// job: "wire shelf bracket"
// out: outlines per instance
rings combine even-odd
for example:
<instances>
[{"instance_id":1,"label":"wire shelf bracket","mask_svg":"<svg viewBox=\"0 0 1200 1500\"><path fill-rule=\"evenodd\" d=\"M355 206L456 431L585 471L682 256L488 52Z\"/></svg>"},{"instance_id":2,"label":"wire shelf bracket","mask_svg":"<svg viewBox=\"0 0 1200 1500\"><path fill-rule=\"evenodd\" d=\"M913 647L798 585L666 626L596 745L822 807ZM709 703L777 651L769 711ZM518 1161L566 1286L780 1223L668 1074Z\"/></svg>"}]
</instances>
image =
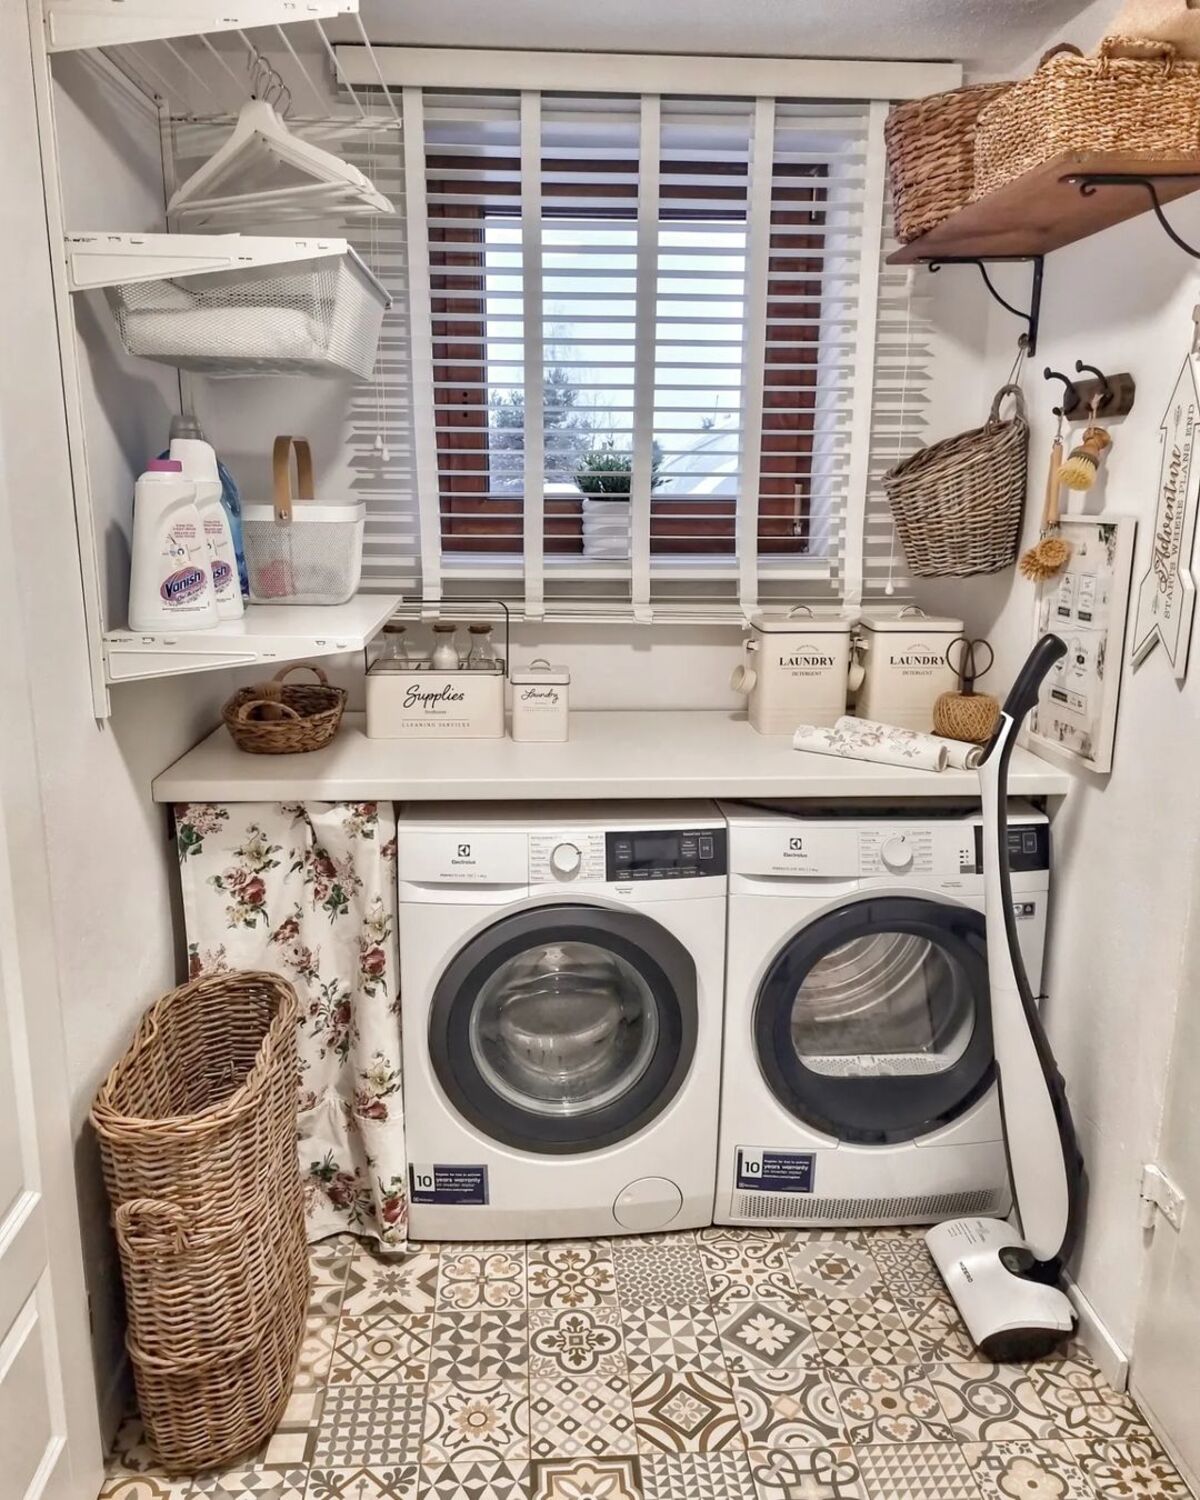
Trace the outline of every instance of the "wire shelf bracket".
<instances>
[{"instance_id":1,"label":"wire shelf bracket","mask_svg":"<svg viewBox=\"0 0 1200 1500\"><path fill-rule=\"evenodd\" d=\"M1040 255L1030 256L957 256L947 255L931 258L927 263L930 272L936 272L946 265L972 265L978 268L988 293L1005 310L1025 323L1027 329L1020 337L1026 353L1031 356L1036 353L1040 322L1044 269L1044 257ZM1030 263L1032 267L1031 293L1028 312L1010 302L999 292L989 274L988 265L993 263Z\"/></svg>"},{"instance_id":2,"label":"wire shelf bracket","mask_svg":"<svg viewBox=\"0 0 1200 1500\"><path fill-rule=\"evenodd\" d=\"M54 52L115 46L289 23L321 20L359 13L359 0L42 0L47 51Z\"/></svg>"},{"instance_id":3,"label":"wire shelf bracket","mask_svg":"<svg viewBox=\"0 0 1200 1500\"><path fill-rule=\"evenodd\" d=\"M1146 174L1108 172L1102 173L1086 173L1072 176L1069 180L1077 186L1082 197L1091 197L1100 189L1106 187L1139 187L1145 191L1150 201L1150 207L1160 226L1171 241L1189 257L1200 260L1200 251L1181 237L1166 216L1158 192L1157 182L1162 179ZM1200 174L1197 174L1197 185L1200 186ZM1180 174L1169 174L1173 179Z\"/></svg>"},{"instance_id":4,"label":"wire shelf bracket","mask_svg":"<svg viewBox=\"0 0 1200 1500\"><path fill-rule=\"evenodd\" d=\"M278 265L327 257L342 257L349 253L348 241L338 238L311 239L262 236L147 233L143 234L93 233L66 235L65 246L69 290L76 292L198 274L243 270L250 267Z\"/></svg>"}]
</instances>

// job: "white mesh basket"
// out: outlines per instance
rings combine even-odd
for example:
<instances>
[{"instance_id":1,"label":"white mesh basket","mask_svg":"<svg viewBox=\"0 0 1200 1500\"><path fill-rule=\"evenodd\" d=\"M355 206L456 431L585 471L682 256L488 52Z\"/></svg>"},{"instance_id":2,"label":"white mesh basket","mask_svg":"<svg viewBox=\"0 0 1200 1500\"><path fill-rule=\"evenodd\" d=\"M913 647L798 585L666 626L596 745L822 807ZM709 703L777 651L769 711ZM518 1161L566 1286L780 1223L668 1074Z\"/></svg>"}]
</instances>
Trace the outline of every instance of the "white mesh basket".
<instances>
[{"instance_id":1,"label":"white mesh basket","mask_svg":"<svg viewBox=\"0 0 1200 1500\"><path fill-rule=\"evenodd\" d=\"M330 605L345 603L356 593L360 580L366 505L358 501L314 501L311 451L306 439L276 438L273 453L275 503L253 503L243 506L243 534L252 603ZM289 450L294 446L297 458L298 482L297 504L291 494Z\"/></svg>"},{"instance_id":2,"label":"white mesh basket","mask_svg":"<svg viewBox=\"0 0 1200 1500\"><path fill-rule=\"evenodd\" d=\"M344 256L327 256L289 264L123 285L106 290L123 341L129 353L180 368L216 375L313 373L326 374L351 373L366 380L372 374L382 320L391 298L355 252L349 249Z\"/></svg>"}]
</instances>

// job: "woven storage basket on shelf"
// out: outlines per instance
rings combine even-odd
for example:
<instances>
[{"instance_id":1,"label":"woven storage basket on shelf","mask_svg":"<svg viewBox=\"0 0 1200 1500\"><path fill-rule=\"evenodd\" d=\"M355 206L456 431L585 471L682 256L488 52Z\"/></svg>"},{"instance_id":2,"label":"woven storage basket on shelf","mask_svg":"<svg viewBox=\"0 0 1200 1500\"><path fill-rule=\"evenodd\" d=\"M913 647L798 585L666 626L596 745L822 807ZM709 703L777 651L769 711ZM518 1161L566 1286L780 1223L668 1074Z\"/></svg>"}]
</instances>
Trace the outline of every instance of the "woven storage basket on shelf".
<instances>
[{"instance_id":1,"label":"woven storage basket on shelf","mask_svg":"<svg viewBox=\"0 0 1200 1500\"><path fill-rule=\"evenodd\" d=\"M1073 47L1048 52L1032 76L1012 87L980 113L976 129L974 198L982 197L1064 153L1119 152L1131 157L1195 158L1200 169L1200 63L1176 60L1172 44L1108 37L1101 43L1098 58L1085 58ZM1152 58L1114 55L1132 49L1152 53Z\"/></svg>"},{"instance_id":2,"label":"woven storage basket on shelf","mask_svg":"<svg viewBox=\"0 0 1200 1500\"><path fill-rule=\"evenodd\" d=\"M252 754L280 754L301 753L320 749L331 741L339 728L348 696L346 690L330 685L323 669L312 663L298 663L281 669L270 681L242 688L227 700L222 709L222 719L239 749ZM288 683L284 680L292 672L301 669L311 670L319 679L317 683Z\"/></svg>"},{"instance_id":3,"label":"woven storage basket on shelf","mask_svg":"<svg viewBox=\"0 0 1200 1500\"><path fill-rule=\"evenodd\" d=\"M986 425L919 450L884 475L883 483L911 573L919 576L965 575L992 572L1010 565L1016 560L1027 481L1028 430L1022 393L1016 385L1005 385L996 393ZM1002 420L999 409L1007 396L1014 399L1014 416Z\"/></svg>"},{"instance_id":4,"label":"woven storage basket on shelf","mask_svg":"<svg viewBox=\"0 0 1200 1500\"><path fill-rule=\"evenodd\" d=\"M1005 83L972 86L905 102L892 108L885 125L889 179L898 239L905 244L937 225L970 199L974 180L974 137L976 120L981 110L1013 86Z\"/></svg>"},{"instance_id":5,"label":"woven storage basket on shelf","mask_svg":"<svg viewBox=\"0 0 1200 1500\"><path fill-rule=\"evenodd\" d=\"M298 1004L292 985L274 974L246 971L201 978L167 994L146 1012L130 1047L102 1085L92 1109L122 1264L129 1324L127 1337L142 1418L164 1469L187 1473L231 1460L256 1448L273 1431L289 1396L303 1331L309 1287L302 1193L296 1149L298 1066L296 1035Z\"/></svg>"}]
</instances>

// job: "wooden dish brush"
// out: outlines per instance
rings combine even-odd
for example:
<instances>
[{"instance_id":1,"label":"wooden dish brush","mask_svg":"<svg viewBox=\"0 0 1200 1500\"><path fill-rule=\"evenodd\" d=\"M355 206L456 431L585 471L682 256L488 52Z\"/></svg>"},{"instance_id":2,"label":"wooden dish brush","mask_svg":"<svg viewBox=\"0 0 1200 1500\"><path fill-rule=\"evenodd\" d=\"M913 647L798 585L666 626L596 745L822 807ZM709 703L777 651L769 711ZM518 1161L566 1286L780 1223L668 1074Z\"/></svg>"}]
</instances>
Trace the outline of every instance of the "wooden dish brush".
<instances>
[{"instance_id":1,"label":"wooden dish brush","mask_svg":"<svg viewBox=\"0 0 1200 1500\"><path fill-rule=\"evenodd\" d=\"M1107 431L1096 424L1096 414L1099 408L1100 396L1092 400L1090 412L1091 423L1085 430L1081 443L1073 449L1060 470L1060 481L1072 490L1087 491L1095 484L1100 464L1106 452L1112 445L1112 439Z\"/></svg>"},{"instance_id":2,"label":"wooden dish brush","mask_svg":"<svg viewBox=\"0 0 1200 1500\"><path fill-rule=\"evenodd\" d=\"M1062 421L1061 416L1051 451L1039 541L1023 554L1019 562L1020 571L1028 579L1039 582L1051 577L1064 567L1071 555L1071 545L1059 534L1061 474L1063 449L1062 436Z\"/></svg>"}]
</instances>

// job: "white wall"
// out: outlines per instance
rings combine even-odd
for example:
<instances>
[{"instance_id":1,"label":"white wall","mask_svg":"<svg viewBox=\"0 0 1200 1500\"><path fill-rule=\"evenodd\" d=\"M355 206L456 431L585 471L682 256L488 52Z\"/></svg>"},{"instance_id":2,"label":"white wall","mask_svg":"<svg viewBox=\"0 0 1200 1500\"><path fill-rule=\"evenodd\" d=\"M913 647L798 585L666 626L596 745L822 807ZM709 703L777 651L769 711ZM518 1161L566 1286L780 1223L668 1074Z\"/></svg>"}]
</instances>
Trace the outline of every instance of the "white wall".
<instances>
[{"instance_id":1,"label":"white wall","mask_svg":"<svg viewBox=\"0 0 1200 1500\"><path fill-rule=\"evenodd\" d=\"M28 60L15 57L4 93L3 142L5 173L0 269L6 291L5 348L0 374L10 472L22 475L22 493L13 509L43 791L73 1124L76 1129L80 1207L93 1319L97 1382L105 1425L110 1428L121 1404L122 1337L118 1273L93 1139L85 1119L96 1086L123 1048L142 1010L177 978L176 883L164 812L149 801L149 780L209 727L230 682L222 675L116 690L108 722L93 720L64 415ZM94 298L81 312L87 435L96 489L103 563L113 620L123 615L130 486L137 468L163 441L175 386L173 374L116 357L106 308ZM58 104L71 228L151 228L162 201L153 116L134 116L102 78L78 59L64 58Z\"/></svg>"},{"instance_id":2,"label":"white wall","mask_svg":"<svg viewBox=\"0 0 1200 1500\"><path fill-rule=\"evenodd\" d=\"M1182 969L1183 932L1200 873L1195 832L1200 823L1200 785L1194 773L1195 747L1200 740L1200 663L1180 688L1160 654L1133 672L1125 660L1113 772L1105 778L1081 771L1054 822L1054 894L1047 983L1049 1032L1067 1084L1091 1183L1086 1228L1074 1269L1079 1284L1122 1347L1131 1350L1144 1252L1138 1209L1140 1164L1155 1157ZM1036 536L1053 420L1049 412L1059 389L1041 381L1043 365L1070 372L1077 356L1108 371L1131 371L1138 383L1135 411L1115 426L1103 484L1074 509L1126 511L1140 518L1134 584L1147 566L1159 462L1159 423L1192 335L1192 311L1200 297L1196 268L1146 216L1047 257L1041 345L1024 382L1032 412L1031 485L1024 544ZM1009 683L1032 640L1033 589L1012 572L940 588L997 647L996 689ZM1012 321L998 309L991 319L989 362L993 384L1001 380L1011 357ZM1114 0L1102 0L1065 37L1090 48L1116 8ZM1200 202L1190 198L1168 210L1183 233L1200 244ZM1028 274L1014 272L1016 286L1024 293Z\"/></svg>"}]
</instances>

